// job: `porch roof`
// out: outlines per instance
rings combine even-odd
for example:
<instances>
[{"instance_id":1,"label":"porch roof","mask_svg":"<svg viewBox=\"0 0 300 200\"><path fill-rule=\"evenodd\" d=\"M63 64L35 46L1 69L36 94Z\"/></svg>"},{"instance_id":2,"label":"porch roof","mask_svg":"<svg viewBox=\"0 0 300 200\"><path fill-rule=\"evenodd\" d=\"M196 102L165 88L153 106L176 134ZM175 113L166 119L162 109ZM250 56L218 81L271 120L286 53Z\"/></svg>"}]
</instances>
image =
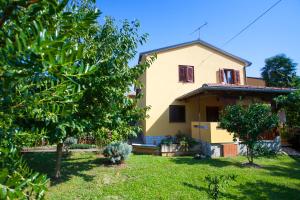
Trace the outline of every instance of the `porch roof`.
<instances>
[{"instance_id":1,"label":"porch roof","mask_svg":"<svg viewBox=\"0 0 300 200\"><path fill-rule=\"evenodd\" d=\"M233 93L242 93L246 95L249 94L254 94L261 95L265 94L272 95L278 95L287 94L291 92L296 91L296 89L292 88L288 88L270 87L260 86L244 85L224 84L213 84L207 83L209 84L203 84L202 87L183 95L177 98L179 101L188 99L199 94L201 94L209 92L219 92L224 93L228 92Z\"/></svg>"}]
</instances>

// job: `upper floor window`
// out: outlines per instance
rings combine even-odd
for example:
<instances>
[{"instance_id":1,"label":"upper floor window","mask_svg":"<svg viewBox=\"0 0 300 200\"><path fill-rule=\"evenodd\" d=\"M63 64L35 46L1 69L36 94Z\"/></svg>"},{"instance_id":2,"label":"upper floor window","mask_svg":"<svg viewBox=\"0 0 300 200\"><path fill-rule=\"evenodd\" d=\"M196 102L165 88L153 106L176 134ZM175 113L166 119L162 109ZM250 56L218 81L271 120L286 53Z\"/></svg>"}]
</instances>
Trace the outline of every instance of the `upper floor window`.
<instances>
[{"instance_id":1,"label":"upper floor window","mask_svg":"<svg viewBox=\"0 0 300 200\"><path fill-rule=\"evenodd\" d=\"M142 92L141 88L135 88L136 95L135 93L136 97L137 96L141 94Z\"/></svg>"},{"instance_id":2,"label":"upper floor window","mask_svg":"<svg viewBox=\"0 0 300 200\"><path fill-rule=\"evenodd\" d=\"M240 84L240 74L239 70L227 69L220 69L219 72L219 78L221 83L230 84Z\"/></svg>"},{"instance_id":3,"label":"upper floor window","mask_svg":"<svg viewBox=\"0 0 300 200\"><path fill-rule=\"evenodd\" d=\"M230 84L234 84L234 77L233 79L234 75L234 70L228 69L224 69L224 82Z\"/></svg>"},{"instance_id":4,"label":"upper floor window","mask_svg":"<svg viewBox=\"0 0 300 200\"><path fill-rule=\"evenodd\" d=\"M188 82L193 83L194 81L194 66L180 65L179 66L179 82Z\"/></svg>"}]
</instances>

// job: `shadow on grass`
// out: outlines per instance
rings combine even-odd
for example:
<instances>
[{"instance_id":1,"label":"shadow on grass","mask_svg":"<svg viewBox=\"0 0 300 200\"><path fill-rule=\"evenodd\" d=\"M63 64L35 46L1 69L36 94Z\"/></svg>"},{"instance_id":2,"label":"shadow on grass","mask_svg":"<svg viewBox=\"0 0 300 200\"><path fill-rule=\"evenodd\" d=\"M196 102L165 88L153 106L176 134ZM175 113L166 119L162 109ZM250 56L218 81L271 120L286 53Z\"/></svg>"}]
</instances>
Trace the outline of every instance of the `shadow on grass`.
<instances>
[{"instance_id":1,"label":"shadow on grass","mask_svg":"<svg viewBox=\"0 0 300 200\"><path fill-rule=\"evenodd\" d=\"M256 182L246 183L242 185L234 186L227 186L230 187L235 187L239 192L239 194L231 194L228 192L230 188L225 189L226 192L221 192L221 196L225 197L228 199L255 199L259 200L266 199L279 199L277 200L286 199L291 199L295 200L300 199L299 192L300 194L300 188L298 189L292 188L282 185L266 182L262 181L258 181ZM192 188L199 191L203 191L207 192L207 188L200 186L184 182L183 184L184 186Z\"/></svg>"},{"instance_id":2,"label":"shadow on grass","mask_svg":"<svg viewBox=\"0 0 300 200\"><path fill-rule=\"evenodd\" d=\"M215 167L223 167L232 166L239 167L243 167L241 162L237 160L231 160L215 159L211 159L207 158L199 160L200 159L195 159L191 157L175 157L177 158L173 158L170 160L177 164L181 164L196 165L207 165Z\"/></svg>"},{"instance_id":3,"label":"shadow on grass","mask_svg":"<svg viewBox=\"0 0 300 200\"><path fill-rule=\"evenodd\" d=\"M245 163L240 160L236 159L220 159L222 158L211 159L207 158L203 159L195 159L191 157L174 157L176 158L171 158L171 161L177 164L199 165L206 165L214 167L225 167L232 166L240 168L247 168L249 167L245 166ZM281 176L285 177L290 178L300 179L300 157L293 157L289 156L293 159L293 162L287 162L289 163L284 162L280 165L274 165L262 164L261 167L263 169L269 171L270 174L276 176ZM271 158L275 159L278 157L272 157ZM281 162L278 156L279 161L277 162ZM271 157L265 157L269 159Z\"/></svg>"},{"instance_id":4,"label":"shadow on grass","mask_svg":"<svg viewBox=\"0 0 300 200\"><path fill-rule=\"evenodd\" d=\"M262 181L258 181L254 183L248 183L238 186L238 190L246 197L252 197L249 199L291 199L295 200L300 199L299 192L300 194L300 188L293 188L285 186L284 183L280 184L276 184Z\"/></svg>"},{"instance_id":5,"label":"shadow on grass","mask_svg":"<svg viewBox=\"0 0 300 200\"><path fill-rule=\"evenodd\" d=\"M275 165L264 165L264 169L268 170L271 175L279 177L279 176L289 178L293 178L299 180L300 180L300 157L295 157L289 156L292 158L294 162L288 163L284 163L284 164L279 166ZM300 197L299 198L300 200Z\"/></svg>"},{"instance_id":6,"label":"shadow on grass","mask_svg":"<svg viewBox=\"0 0 300 200\"><path fill-rule=\"evenodd\" d=\"M184 186L192 188L196 190L201 191L207 192L207 188L206 188L202 186L195 185L185 182L183 184ZM222 192L220 192L221 195L219 196L226 197L228 199L239 199L237 196L230 194Z\"/></svg>"},{"instance_id":7,"label":"shadow on grass","mask_svg":"<svg viewBox=\"0 0 300 200\"><path fill-rule=\"evenodd\" d=\"M87 171L97 166L103 165L103 166L108 164L107 159L103 158L96 158L91 155L83 158L73 158L68 154L64 154L62 160L61 173L62 175L60 179L54 179L54 172L56 160L56 153L50 152L45 153L27 153L23 155L28 164L33 170L47 175L51 180L51 185L55 185L69 180L73 176L77 176L82 178L86 181L92 181L94 177L85 173Z\"/></svg>"}]
</instances>

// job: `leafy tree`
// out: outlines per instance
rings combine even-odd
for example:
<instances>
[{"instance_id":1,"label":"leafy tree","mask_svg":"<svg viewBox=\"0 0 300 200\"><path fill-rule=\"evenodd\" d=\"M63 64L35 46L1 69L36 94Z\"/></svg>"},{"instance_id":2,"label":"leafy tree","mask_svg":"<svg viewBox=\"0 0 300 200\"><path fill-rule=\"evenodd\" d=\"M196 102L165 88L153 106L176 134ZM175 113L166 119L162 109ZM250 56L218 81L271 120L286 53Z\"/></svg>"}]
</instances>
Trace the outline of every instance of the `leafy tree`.
<instances>
[{"instance_id":1,"label":"leafy tree","mask_svg":"<svg viewBox=\"0 0 300 200\"><path fill-rule=\"evenodd\" d=\"M126 96L129 91L131 84L140 87L140 82L137 80L155 58L153 56L143 64L139 64L133 67L128 67L128 62L133 59L137 52L136 49L139 44L143 44L146 40L147 35L143 35L139 36L138 31L139 23L136 21L130 22L125 20L120 29L115 25L114 20L110 18L106 18L105 24L99 27L99 31L97 32L95 37L91 37L88 42L88 48L89 56L82 60L86 63L94 63L97 67L94 73L81 80L81 84L85 86L85 91L79 103L78 112L78 117L82 123L88 122L85 130L89 132L93 132L94 136L101 139L103 143L108 143L114 141L122 141L134 136L141 131L140 127L135 124L145 117L147 108L141 108L136 105L142 94L133 99Z\"/></svg>"},{"instance_id":2,"label":"leafy tree","mask_svg":"<svg viewBox=\"0 0 300 200\"><path fill-rule=\"evenodd\" d=\"M278 87L294 87L299 85L299 77L296 76L296 71L297 63L294 63L292 59L288 58L285 54L280 54L265 60L265 65L266 66L261 69L261 74L266 83L267 86Z\"/></svg>"},{"instance_id":3,"label":"leafy tree","mask_svg":"<svg viewBox=\"0 0 300 200\"><path fill-rule=\"evenodd\" d=\"M278 126L278 118L276 114L272 114L270 106L265 104L251 104L245 108L241 105L237 105L227 106L221 115L220 124L221 128L225 128L228 132L233 133L234 139L235 141L238 137L242 142L242 143L246 145L247 149L247 156L249 164L253 164L254 153L253 151L255 146L260 139L261 141L261 135L265 132L274 128Z\"/></svg>"},{"instance_id":4,"label":"leafy tree","mask_svg":"<svg viewBox=\"0 0 300 200\"><path fill-rule=\"evenodd\" d=\"M30 0L24 1L1 1L0 42L0 126L0 139L4 139L22 146L21 138L35 138L31 141L46 137L51 144L57 144L57 159L55 177L60 177L60 171L63 143L66 137L87 134L91 134L109 141L114 140L122 140L135 135L139 128L138 126L132 126L134 122L144 117L146 108L137 108L136 103L137 99L130 99L126 97L130 85L134 84L139 85L137 79L144 71L151 61L130 68L127 62L135 56L137 45L145 43L146 35L138 35L138 23L125 21L120 28L115 25L113 19L107 18L104 24L100 25L97 20L100 13L95 7L94 2L89 1L47 0L34 1Z\"/></svg>"},{"instance_id":5,"label":"leafy tree","mask_svg":"<svg viewBox=\"0 0 300 200\"><path fill-rule=\"evenodd\" d=\"M6 148L0 147L0 169L1 167L0 176L0 199L43 199L47 188L48 181L46 176L35 173L30 170L27 165L20 156L16 148Z\"/></svg>"},{"instance_id":6,"label":"leafy tree","mask_svg":"<svg viewBox=\"0 0 300 200\"><path fill-rule=\"evenodd\" d=\"M286 123L289 127L294 128L300 127L300 92L299 90L294 92L287 94L289 95L282 95L276 98L275 97L276 104L277 102L278 109L283 109L285 110L286 118Z\"/></svg>"},{"instance_id":7,"label":"leafy tree","mask_svg":"<svg viewBox=\"0 0 300 200\"><path fill-rule=\"evenodd\" d=\"M277 102L278 109L283 109L285 112L286 118L286 122L284 126L282 126L281 131L281 136L285 139L287 139L290 144L296 149L300 149L300 119L300 92L299 90L294 92L287 95L283 95L276 98L275 97L276 104Z\"/></svg>"},{"instance_id":8,"label":"leafy tree","mask_svg":"<svg viewBox=\"0 0 300 200\"><path fill-rule=\"evenodd\" d=\"M86 35L86 31L84 28L90 27L92 29L96 22L99 13L85 8L86 4L79 7L74 3L68 4L68 1L52 1L8 1L6 6L1 6L3 15L7 15L0 31L1 39L0 69L1 79L1 120L3 135L8 135L12 136L15 143L20 135L25 135L30 138L37 135L42 136L46 136L51 143L57 144L57 150L58 154L56 170L56 176L60 177L60 163L62 151L62 141L67 136L67 132L74 134L83 130L82 124L78 124L74 115L77 111L78 107L76 103L83 94L79 81L82 76L86 76L93 71L92 67L84 65L81 60L84 56L83 48L85 44L82 37Z\"/></svg>"}]
</instances>

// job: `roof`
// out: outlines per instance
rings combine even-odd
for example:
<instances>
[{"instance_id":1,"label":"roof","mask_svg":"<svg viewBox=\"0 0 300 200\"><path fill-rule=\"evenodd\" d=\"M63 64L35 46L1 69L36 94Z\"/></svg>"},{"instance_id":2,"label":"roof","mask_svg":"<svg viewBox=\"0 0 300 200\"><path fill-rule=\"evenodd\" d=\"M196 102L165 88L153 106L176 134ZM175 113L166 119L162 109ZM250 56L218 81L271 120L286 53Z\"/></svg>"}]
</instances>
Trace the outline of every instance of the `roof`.
<instances>
[{"instance_id":1,"label":"roof","mask_svg":"<svg viewBox=\"0 0 300 200\"><path fill-rule=\"evenodd\" d=\"M245 66L249 66L252 64L251 62L247 60L234 55L219 48L202 40L195 40L193 41L187 42L178 44L165 47L152 50L140 53L139 58L139 62L140 62L143 56L150 55L156 53L162 52L178 48L192 45L197 44L199 44L214 50L221 53L222 54L232 58L241 62L245 64Z\"/></svg>"},{"instance_id":2,"label":"roof","mask_svg":"<svg viewBox=\"0 0 300 200\"><path fill-rule=\"evenodd\" d=\"M268 94L275 94L279 95L283 94L287 94L291 92L296 91L296 89L292 88L286 88L270 87L258 86L246 85L222 84L204 84L199 88L184 95L176 99L179 100L184 100L206 91L227 91L232 92L236 91L243 92L261 93Z\"/></svg>"},{"instance_id":3,"label":"roof","mask_svg":"<svg viewBox=\"0 0 300 200\"><path fill-rule=\"evenodd\" d=\"M247 78L254 79L265 80L261 77L253 77L247 76Z\"/></svg>"}]
</instances>

